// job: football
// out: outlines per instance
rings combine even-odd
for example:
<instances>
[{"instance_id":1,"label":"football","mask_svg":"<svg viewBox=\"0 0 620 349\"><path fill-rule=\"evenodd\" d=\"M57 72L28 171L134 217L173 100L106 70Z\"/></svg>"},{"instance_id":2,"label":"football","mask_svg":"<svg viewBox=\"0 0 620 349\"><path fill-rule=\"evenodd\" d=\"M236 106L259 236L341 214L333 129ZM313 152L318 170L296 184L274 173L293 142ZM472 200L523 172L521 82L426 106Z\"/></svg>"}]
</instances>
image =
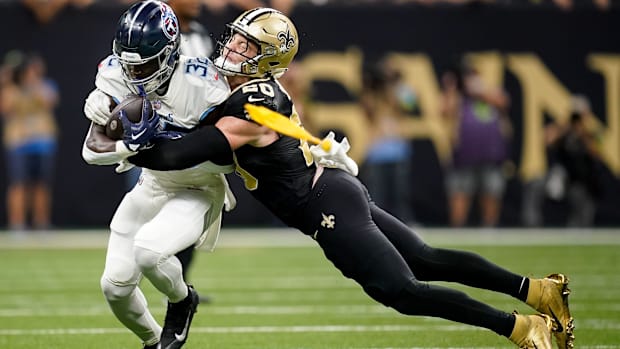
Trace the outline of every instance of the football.
<instances>
[{"instance_id":1,"label":"football","mask_svg":"<svg viewBox=\"0 0 620 349\"><path fill-rule=\"evenodd\" d=\"M146 104L150 115L152 111L152 105L146 98L138 95L128 95L123 101L114 107L110 118L105 126L105 132L107 137L114 140L121 140L123 137L123 126L121 120L119 119L121 110L125 111L129 121L136 123L141 120L143 101L146 100Z\"/></svg>"}]
</instances>

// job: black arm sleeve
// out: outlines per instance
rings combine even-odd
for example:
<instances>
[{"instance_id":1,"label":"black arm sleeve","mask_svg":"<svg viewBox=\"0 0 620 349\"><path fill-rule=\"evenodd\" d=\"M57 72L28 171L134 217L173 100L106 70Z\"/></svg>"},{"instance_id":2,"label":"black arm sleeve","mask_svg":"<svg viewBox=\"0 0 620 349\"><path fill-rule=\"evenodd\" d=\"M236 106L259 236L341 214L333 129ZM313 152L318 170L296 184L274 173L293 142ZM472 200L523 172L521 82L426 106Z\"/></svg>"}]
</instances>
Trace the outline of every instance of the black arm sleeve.
<instances>
[{"instance_id":1,"label":"black arm sleeve","mask_svg":"<svg viewBox=\"0 0 620 349\"><path fill-rule=\"evenodd\" d=\"M177 170L189 168L206 161L210 161L218 165L229 165L233 163L233 155L228 141L222 132L214 126L205 126L187 134L180 139L170 140L162 140L158 142L151 148L143 150L128 159L134 165L147 168L154 170Z\"/></svg>"}]
</instances>

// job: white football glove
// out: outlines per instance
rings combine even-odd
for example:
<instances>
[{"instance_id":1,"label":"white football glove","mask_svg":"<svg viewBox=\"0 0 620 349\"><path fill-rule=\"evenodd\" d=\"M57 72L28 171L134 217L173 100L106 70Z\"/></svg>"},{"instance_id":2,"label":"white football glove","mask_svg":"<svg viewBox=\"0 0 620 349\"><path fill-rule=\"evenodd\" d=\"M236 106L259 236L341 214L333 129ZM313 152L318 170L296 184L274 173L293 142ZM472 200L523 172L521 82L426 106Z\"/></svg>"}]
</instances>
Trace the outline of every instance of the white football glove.
<instances>
[{"instance_id":1,"label":"white football glove","mask_svg":"<svg viewBox=\"0 0 620 349\"><path fill-rule=\"evenodd\" d=\"M345 171L354 176L358 176L358 166L354 160L350 158L347 154L350 148L348 140L345 136L340 143L335 140L335 133L330 131L325 139L330 140L331 146L329 152L325 151L320 145L314 145L310 147L310 151L313 156L315 164L329 168L337 168Z\"/></svg>"},{"instance_id":2,"label":"white football glove","mask_svg":"<svg viewBox=\"0 0 620 349\"><path fill-rule=\"evenodd\" d=\"M100 125L105 126L107 122L111 115L112 98L100 90L98 89L94 89L85 100L84 109L84 113L86 117L95 123Z\"/></svg>"},{"instance_id":3,"label":"white football glove","mask_svg":"<svg viewBox=\"0 0 620 349\"><path fill-rule=\"evenodd\" d=\"M120 161L115 169L115 172L120 174L130 170L136 166L125 159Z\"/></svg>"}]
</instances>

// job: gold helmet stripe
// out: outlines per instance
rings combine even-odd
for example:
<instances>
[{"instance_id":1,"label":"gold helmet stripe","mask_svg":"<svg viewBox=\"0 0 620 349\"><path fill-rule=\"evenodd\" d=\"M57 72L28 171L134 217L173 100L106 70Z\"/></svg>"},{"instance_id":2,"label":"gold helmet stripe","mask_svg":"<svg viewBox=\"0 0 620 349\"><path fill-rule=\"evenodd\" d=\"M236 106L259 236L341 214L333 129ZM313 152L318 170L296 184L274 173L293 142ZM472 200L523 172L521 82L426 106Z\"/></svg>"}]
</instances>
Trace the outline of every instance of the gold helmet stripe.
<instances>
[{"instance_id":1,"label":"gold helmet stripe","mask_svg":"<svg viewBox=\"0 0 620 349\"><path fill-rule=\"evenodd\" d=\"M246 26L253 22L256 18L264 14L269 13L276 13L280 12L271 8L255 8L255 9L247 11L245 14L239 21L241 24Z\"/></svg>"}]
</instances>

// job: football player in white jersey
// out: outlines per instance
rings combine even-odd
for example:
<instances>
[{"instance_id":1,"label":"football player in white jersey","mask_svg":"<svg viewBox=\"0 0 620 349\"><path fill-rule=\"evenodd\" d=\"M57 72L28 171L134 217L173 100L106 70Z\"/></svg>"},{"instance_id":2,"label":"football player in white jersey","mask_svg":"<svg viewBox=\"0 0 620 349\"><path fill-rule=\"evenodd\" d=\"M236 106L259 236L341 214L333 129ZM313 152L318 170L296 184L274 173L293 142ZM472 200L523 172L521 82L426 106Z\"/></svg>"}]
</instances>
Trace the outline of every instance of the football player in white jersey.
<instances>
[{"instance_id":1,"label":"football player in white jersey","mask_svg":"<svg viewBox=\"0 0 620 349\"><path fill-rule=\"evenodd\" d=\"M201 0L168 0L164 2L170 6L177 17L179 24L179 29L181 36L179 48L182 55L193 57L208 57L213 53L214 45L207 29L200 23L196 20L200 13L203 5ZM193 263L195 251L194 246L190 246L176 254L182 266L184 279L187 281L190 267ZM137 167L133 167L124 173L126 186L129 189L133 188L138 181L141 173L141 168ZM211 302L211 298L199 292L200 304Z\"/></svg>"},{"instance_id":2,"label":"football player in white jersey","mask_svg":"<svg viewBox=\"0 0 620 349\"><path fill-rule=\"evenodd\" d=\"M201 24L198 20L202 10L202 0L170 0L165 1L173 10L178 17L181 35L180 52L183 55L195 57L210 57L214 49L213 41L207 28ZM184 278L188 280L189 271L193 262L196 249L191 246L186 249L176 254L182 265ZM199 294L200 304L211 303L211 298L199 290Z\"/></svg>"},{"instance_id":3,"label":"football player in white jersey","mask_svg":"<svg viewBox=\"0 0 620 349\"><path fill-rule=\"evenodd\" d=\"M145 348L175 349L181 347L186 341L189 327L198 303L198 294L183 280L181 263L174 255L190 246L204 244L212 249L216 241L221 221L221 213L228 191L224 174L233 171L232 156L202 163L192 168L179 171L162 171L144 170L138 183L123 199L116 211L110 225L111 232L101 286L103 293L113 312L120 321L141 339ZM148 97L157 115L143 115L142 121L151 123L158 122L157 137L181 137L184 131L198 126L218 104L226 99L231 90L209 59L184 56L179 53L180 34L178 21L172 9L163 2L150 0L135 3L120 17L113 44L113 53L100 63L95 82L96 87L87 97L84 108L85 114L92 122L82 149L82 156L88 164L105 165L122 164L118 167L127 168L126 158L142 147L146 146L151 134L133 134L123 140L113 141L105 136L105 125L111 114L112 105L120 103L129 94L142 94ZM143 275L168 298L168 307L163 329L149 312L145 298L138 285Z\"/></svg>"}]
</instances>

